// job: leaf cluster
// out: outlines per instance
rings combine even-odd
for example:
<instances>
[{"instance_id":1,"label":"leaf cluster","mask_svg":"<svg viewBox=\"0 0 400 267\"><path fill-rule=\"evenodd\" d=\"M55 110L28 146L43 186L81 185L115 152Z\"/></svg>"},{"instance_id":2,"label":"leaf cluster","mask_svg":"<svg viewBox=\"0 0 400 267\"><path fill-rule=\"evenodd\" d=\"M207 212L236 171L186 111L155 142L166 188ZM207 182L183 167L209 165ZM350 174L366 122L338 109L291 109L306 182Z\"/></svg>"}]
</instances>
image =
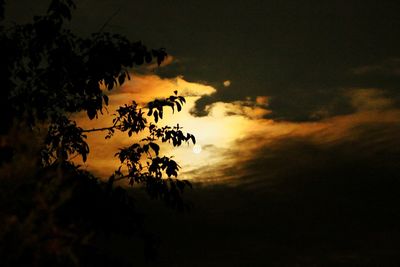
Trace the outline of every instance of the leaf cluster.
<instances>
[{"instance_id":1,"label":"leaf cluster","mask_svg":"<svg viewBox=\"0 0 400 267\"><path fill-rule=\"evenodd\" d=\"M141 108L134 100L116 110L112 125L94 129L82 129L70 116L83 111L91 121L97 118L109 104L108 92L123 84L131 78L129 74L132 67L156 61L159 66L167 56L165 49L149 49L141 42L132 42L124 36L101 31L86 37L75 35L66 25L71 18L76 2L72 0L52 0L46 14L34 17L32 22L7 28L2 23L4 12L4 1L0 0L0 86L0 106L3 110L0 114L1 126L0 137L9 135L15 125L26 125L20 131L45 134L39 152L31 157L39 165L33 174L35 178L21 187L27 188L25 193L11 190L15 196L16 201L7 202L11 208L0 213L0 219L8 228L0 232L2 238L11 238L16 232L29 250L30 260L44 267L48 258L55 257L56 261L50 260L51 264L57 265L67 258L69 265L77 265L82 256L77 250L91 247L81 244L92 244L95 233L119 230L131 233L131 225L137 225L138 216L133 210L133 200L126 190L118 186L117 181L127 180L130 185L138 184L144 188L151 198L164 200L168 205L183 210L186 206L181 196L185 187L191 186L189 181L177 179L180 167L172 158L161 155L160 143L171 143L176 147L188 142L196 143L193 134L183 133L179 124L173 127L165 126L160 128L156 125L164 116L164 107L180 112L186 99L177 93L164 99L156 99ZM112 138L117 131L127 134L132 140L132 144L119 150L116 154L120 162L119 168L112 174L107 182L101 182L90 173L82 170L71 162L74 157L81 156L83 161L87 160L90 150L87 140L87 133L106 131L106 139ZM12 151L23 144L10 142L5 145L0 144L0 167L19 160ZM137 142L133 137L147 132L146 137ZM1 247L1 253L10 248ZM34 200L30 205L28 200ZM23 214L17 213L23 209Z\"/></svg>"},{"instance_id":2,"label":"leaf cluster","mask_svg":"<svg viewBox=\"0 0 400 267\"><path fill-rule=\"evenodd\" d=\"M2 225L0 231L2 259L2 266L120 266L124 263L112 256L99 244L100 239L106 241L113 236L123 236L137 242L147 242L147 234L144 229L142 218L136 210L134 201L122 187L110 188L108 184L100 181L87 172L78 169L73 165L65 162L60 165L46 167L33 174L26 174L21 184L5 190L5 179L1 180L1 211L0 221Z\"/></svg>"}]
</instances>

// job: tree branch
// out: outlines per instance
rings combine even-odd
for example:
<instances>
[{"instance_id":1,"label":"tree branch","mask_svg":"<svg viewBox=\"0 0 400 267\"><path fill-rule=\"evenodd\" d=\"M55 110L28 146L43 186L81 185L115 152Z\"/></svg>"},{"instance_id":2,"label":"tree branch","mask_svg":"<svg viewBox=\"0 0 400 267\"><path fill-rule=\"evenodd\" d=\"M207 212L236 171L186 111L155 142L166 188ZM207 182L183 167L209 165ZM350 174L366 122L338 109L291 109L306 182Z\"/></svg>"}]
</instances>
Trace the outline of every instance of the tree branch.
<instances>
[{"instance_id":1,"label":"tree branch","mask_svg":"<svg viewBox=\"0 0 400 267\"><path fill-rule=\"evenodd\" d=\"M117 178L114 178L113 182L115 182L131 177L128 175L123 175L125 176L121 176Z\"/></svg>"},{"instance_id":2,"label":"tree branch","mask_svg":"<svg viewBox=\"0 0 400 267\"><path fill-rule=\"evenodd\" d=\"M114 126L100 128L84 129L81 131L83 132L91 132L102 131L111 130L115 128L116 128L115 124Z\"/></svg>"},{"instance_id":3,"label":"tree branch","mask_svg":"<svg viewBox=\"0 0 400 267\"><path fill-rule=\"evenodd\" d=\"M98 32L102 32L105 28L116 15L120 12L121 8L119 7L107 20L100 28L98 31Z\"/></svg>"}]
</instances>

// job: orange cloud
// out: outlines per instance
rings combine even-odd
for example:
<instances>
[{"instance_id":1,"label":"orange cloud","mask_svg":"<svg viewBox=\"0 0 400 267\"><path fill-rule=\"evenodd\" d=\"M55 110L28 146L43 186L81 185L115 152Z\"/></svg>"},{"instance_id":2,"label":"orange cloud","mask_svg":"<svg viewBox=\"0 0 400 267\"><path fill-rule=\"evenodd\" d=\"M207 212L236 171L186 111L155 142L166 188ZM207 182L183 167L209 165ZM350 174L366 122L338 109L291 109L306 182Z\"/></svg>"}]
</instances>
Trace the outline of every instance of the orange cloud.
<instances>
[{"instance_id":1,"label":"orange cloud","mask_svg":"<svg viewBox=\"0 0 400 267\"><path fill-rule=\"evenodd\" d=\"M367 88L365 89L354 89L347 93L347 95L350 99L351 104L359 111L376 110L382 110L389 109L393 107L393 100L388 98L384 96L384 91L374 88Z\"/></svg>"},{"instance_id":2,"label":"orange cloud","mask_svg":"<svg viewBox=\"0 0 400 267\"><path fill-rule=\"evenodd\" d=\"M266 96L257 96L256 99L256 103L259 105L268 105L268 97Z\"/></svg>"},{"instance_id":3,"label":"orange cloud","mask_svg":"<svg viewBox=\"0 0 400 267\"><path fill-rule=\"evenodd\" d=\"M314 122L303 122L275 121L264 117L272 111L267 109L268 96L257 96L254 101L249 98L245 100L228 103L224 102L216 102L207 107L208 115L203 117L195 117L190 114L190 110L195 106L195 102L203 96L215 93L216 89L208 85L186 81L183 77L177 77L173 79L163 79L155 75L133 75L133 79L125 84L110 95L109 113L102 116L97 120L89 121L81 116L79 120L80 125L85 128L100 127L111 124L111 115L118 106L134 100L143 104L155 98L168 96L176 89L186 97L187 103L179 113L172 114L170 110L166 111L165 118L159 124L164 125L175 125L179 123L187 131L195 135L198 143L202 146L202 152L198 154L192 152L192 146L184 145L176 149L166 144L162 144L162 152L168 156L173 156L182 167L181 178L188 178L200 181L218 181L229 180L242 176L244 173L225 171L234 166L240 166L253 159L263 148L272 146L283 139L294 138L304 138L317 145L324 145L337 143L344 139L357 138L353 129L365 125L386 123L391 124L400 124L400 111L394 108L390 99L387 99L379 89L354 89L345 94L357 111L353 114L337 116ZM86 166L102 177L108 177L118 165L118 161L113 156L118 148L137 142L138 138L129 138L123 134L117 134L110 140L104 140L104 135L96 133L89 136L91 151L88 162Z\"/></svg>"},{"instance_id":4,"label":"orange cloud","mask_svg":"<svg viewBox=\"0 0 400 267\"><path fill-rule=\"evenodd\" d=\"M155 75L144 75L132 74L132 79L110 93L109 98L109 106L98 119L89 120L84 113L74 116L80 127L87 129L100 128L112 125L113 114L118 107L122 105L127 104L134 100L140 105L144 107L146 103L157 98L162 98L174 94L175 89L181 95L186 97L187 104L183 108L182 112L173 114L168 108L165 112L165 119L160 122L160 124L167 125L176 125L177 122L183 125L188 119L189 110L193 107L196 100L202 96L213 94L216 90L210 86L186 81L183 77L178 77L171 79L163 79ZM108 177L118 166L118 160L113 156L118 150L118 149L136 142L144 136L128 138L125 134L120 133L116 133L111 140L105 140L105 133L101 132L88 133L88 140L91 150L87 163L79 162L83 166L92 170L98 175L102 177ZM184 130L196 128L192 123L191 122ZM172 151L168 152L173 156Z\"/></svg>"}]
</instances>

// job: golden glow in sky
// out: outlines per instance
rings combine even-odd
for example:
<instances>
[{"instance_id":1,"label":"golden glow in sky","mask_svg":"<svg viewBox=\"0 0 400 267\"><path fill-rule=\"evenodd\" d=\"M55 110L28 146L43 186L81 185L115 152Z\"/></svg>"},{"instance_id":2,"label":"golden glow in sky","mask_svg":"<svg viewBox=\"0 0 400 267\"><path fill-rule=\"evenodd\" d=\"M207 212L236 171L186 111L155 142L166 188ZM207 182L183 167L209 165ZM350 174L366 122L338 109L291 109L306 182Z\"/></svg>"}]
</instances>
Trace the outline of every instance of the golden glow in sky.
<instances>
[{"instance_id":1,"label":"golden glow in sky","mask_svg":"<svg viewBox=\"0 0 400 267\"><path fill-rule=\"evenodd\" d=\"M198 117L191 114L197 100L203 96L215 93L216 89L208 85L186 81L182 76L171 79L163 79L155 75L142 75L132 74L133 79L114 91L110 95L110 104L106 113L97 120L89 121L83 114L78 121L81 127L88 129L102 127L112 124L112 114L119 106L134 100L143 106L155 98L167 97L177 90L179 94L185 96L187 102L180 113L167 109L163 120L159 121L159 126L168 125L172 126L178 124L183 127L183 131L191 133L195 135L197 142L196 146L184 144L180 147L174 147L169 144L160 144L162 154L173 157L182 168L179 177L183 179L194 179L200 181L217 181L230 180L242 175L239 171L226 174L225 169L237 166L255 156L260 149L270 146L280 139L290 137L305 137L316 143L327 143L334 142L349 134L351 129L362 124L378 122L398 122L400 118L400 112L394 109L390 100L385 98L378 89L351 89L346 94L347 99L355 108L356 112L352 114L333 117L316 122L289 122L266 119L265 116L273 111L268 109L269 96L259 96L229 103L223 102L216 102L206 107L208 116ZM138 141L140 137L134 137L130 138L126 135L118 133L110 140L104 140L105 133L90 133L88 139L91 149L88 162L83 165L102 177L109 177L118 166L118 160L113 156L118 149ZM224 85L230 82L225 80Z\"/></svg>"}]
</instances>

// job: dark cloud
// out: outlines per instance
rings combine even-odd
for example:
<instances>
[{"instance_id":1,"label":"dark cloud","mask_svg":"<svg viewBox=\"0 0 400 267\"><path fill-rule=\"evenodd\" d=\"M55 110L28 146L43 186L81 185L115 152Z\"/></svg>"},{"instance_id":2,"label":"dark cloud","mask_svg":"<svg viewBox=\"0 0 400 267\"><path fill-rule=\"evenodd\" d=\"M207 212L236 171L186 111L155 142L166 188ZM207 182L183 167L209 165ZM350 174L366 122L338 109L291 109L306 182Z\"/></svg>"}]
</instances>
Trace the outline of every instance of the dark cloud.
<instances>
[{"instance_id":1,"label":"dark cloud","mask_svg":"<svg viewBox=\"0 0 400 267\"><path fill-rule=\"evenodd\" d=\"M195 184L195 190L186 193L186 197L194 202L194 209L189 213L181 216L164 210L160 213L159 209L150 219L156 227L162 217L164 227L177 231L158 231L165 241L161 259L165 266L203 266L211 263L215 266L389 266L398 263L398 226L400 222L400 199L399 190L400 156L399 123L367 123L353 128L342 138L324 142L317 142L311 136L303 137L286 136L260 149L253 158L238 165L227 167L225 172L240 175L240 183L206 184Z\"/></svg>"},{"instance_id":2,"label":"dark cloud","mask_svg":"<svg viewBox=\"0 0 400 267\"><path fill-rule=\"evenodd\" d=\"M348 190L347 183L353 183L353 186L360 185L365 183L378 184L388 179L393 182L397 179L400 166L396 160L400 158L400 142L397 136L400 129L400 124L385 123L379 124L374 123L354 127L347 135L338 140L325 143L317 143L310 137L284 137L260 150L254 158L245 164L246 170L242 173L247 173L249 178L243 180L251 185L253 181L257 185L273 181L278 184L282 183L289 190L293 190L291 184L311 183L315 182L327 185L336 183L342 184L343 190ZM328 187L324 189L329 191Z\"/></svg>"},{"instance_id":3,"label":"dark cloud","mask_svg":"<svg viewBox=\"0 0 400 267\"><path fill-rule=\"evenodd\" d=\"M280 189L289 190L293 189L290 184L318 182L322 184L343 183L343 188L347 187L346 183L362 184L364 180L368 183L374 183L378 184L386 179L397 180L400 169L400 142L398 135L400 128L399 122L367 122L352 126L339 136L333 137L325 129L303 136L292 134L284 135L268 143L264 142L265 136L255 134L250 141L248 136L245 140L239 140L233 145L231 150L224 152L228 158L240 159L236 162L232 163L224 168L218 167L218 172L227 173L226 177L233 177L232 184L245 185L251 187L267 188L271 185L279 185ZM257 150L252 150L250 143L266 144ZM251 150L252 157L243 157L245 149ZM210 168L210 172L216 171Z\"/></svg>"},{"instance_id":4,"label":"dark cloud","mask_svg":"<svg viewBox=\"0 0 400 267\"><path fill-rule=\"evenodd\" d=\"M400 76L400 58L392 58L394 59L389 59L379 64L358 66L352 70L353 73L359 75L363 75L376 74L390 76Z\"/></svg>"},{"instance_id":5,"label":"dark cloud","mask_svg":"<svg viewBox=\"0 0 400 267\"><path fill-rule=\"evenodd\" d=\"M343 88L354 87L382 88L393 93L393 97L399 100L398 92L399 77L384 75L356 75L351 71L364 66L375 66L391 59L400 57L400 40L396 31L400 26L399 1L338 1L309 1L305 3L291 0L279 1L176 1L172 2L156 0L146 1L104 0L100 1L87 0L79 2L72 25L73 28L84 34L97 30L118 10L118 14L111 21L105 29L123 33L134 39L142 40L151 47L166 47L180 62L158 72L162 75L170 77L182 74L189 81L206 81L219 90L216 95L199 101L195 113L204 116L204 107L212 102L242 100L247 96L267 95L271 97L270 107L274 112L268 115L273 118L289 120L315 120L314 113L335 101L335 106L332 110L332 115L350 113L351 109L341 101L337 101L338 95ZM10 14L24 19L34 11L43 10L42 4L48 1L34 1L18 0L10 3ZM232 81L232 85L224 90L222 82L228 79Z\"/></svg>"}]
</instances>

